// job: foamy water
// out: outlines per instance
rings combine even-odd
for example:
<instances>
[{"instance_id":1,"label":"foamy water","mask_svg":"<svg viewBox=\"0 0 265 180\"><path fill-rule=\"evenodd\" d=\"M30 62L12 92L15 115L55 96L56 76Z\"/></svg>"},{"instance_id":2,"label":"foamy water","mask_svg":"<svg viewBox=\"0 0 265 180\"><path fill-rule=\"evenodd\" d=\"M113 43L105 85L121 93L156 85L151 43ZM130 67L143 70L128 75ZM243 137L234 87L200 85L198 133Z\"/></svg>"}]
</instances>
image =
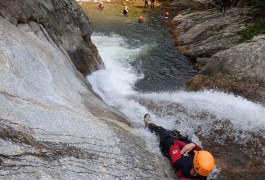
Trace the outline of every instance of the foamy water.
<instances>
[{"instance_id":1,"label":"foamy water","mask_svg":"<svg viewBox=\"0 0 265 180\"><path fill-rule=\"evenodd\" d=\"M233 96L235 95L216 91L190 92L181 91L173 93L150 93L146 94L140 93L134 90L134 83L143 77L142 73L137 73L129 63L130 62L135 60L139 54L149 50L147 45L137 48L131 49L123 42L125 42L123 38L117 35L110 36L102 36L98 34L92 36L92 41L96 44L107 69L98 71L87 77L93 88L103 99L107 103L117 108L126 114L131 122L132 123L142 123L142 117L147 111L145 107L137 102L133 97L159 102L164 101L169 104L174 103L180 104L189 110L189 112L194 114L202 112L207 112L216 116L217 119L228 119L234 126L234 127L242 130L255 132L265 129L265 108L262 106L249 101L241 97ZM167 127L173 127L170 123Z\"/></svg>"},{"instance_id":2,"label":"foamy water","mask_svg":"<svg viewBox=\"0 0 265 180\"><path fill-rule=\"evenodd\" d=\"M93 90L101 96L106 103L116 108L125 114L130 122L133 126L133 130L138 132L147 143L147 148L154 152L159 153L158 142L154 134L149 133L144 127L143 122L143 117L145 113L150 112L153 122L166 128L173 129L177 129L192 136L193 141L201 145L198 137L193 134L197 131L206 136L211 133L214 129L223 128L222 122L225 120L229 125L236 140L241 141L246 141L253 137L248 134L255 133L260 136L265 136L265 108L262 106L249 101L241 97L237 97L232 94L228 94L216 91L188 92L183 91L173 92L166 92L160 93L156 92L145 94L138 92L134 89L134 84L144 76L141 72L137 72L129 63L135 61L140 53L146 53L151 46L147 44L137 48L131 48L126 44L124 38L117 35L105 36L96 33L92 37L92 42L96 45L105 64L106 69L95 72L87 77L88 81L92 84ZM265 150L263 146L261 150Z\"/></svg>"}]
</instances>

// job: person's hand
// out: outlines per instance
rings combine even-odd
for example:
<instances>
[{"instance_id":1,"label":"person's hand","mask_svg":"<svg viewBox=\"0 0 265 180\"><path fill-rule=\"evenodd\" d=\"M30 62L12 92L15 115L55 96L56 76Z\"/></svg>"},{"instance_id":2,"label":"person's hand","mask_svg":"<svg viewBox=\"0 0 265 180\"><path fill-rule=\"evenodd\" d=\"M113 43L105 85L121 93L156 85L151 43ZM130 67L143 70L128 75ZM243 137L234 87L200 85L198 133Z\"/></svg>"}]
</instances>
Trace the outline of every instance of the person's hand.
<instances>
[{"instance_id":1,"label":"person's hand","mask_svg":"<svg viewBox=\"0 0 265 180\"><path fill-rule=\"evenodd\" d=\"M193 150L196 146L194 143L188 143L190 144L186 144L183 148L182 147L181 154L186 153L187 153Z\"/></svg>"}]
</instances>

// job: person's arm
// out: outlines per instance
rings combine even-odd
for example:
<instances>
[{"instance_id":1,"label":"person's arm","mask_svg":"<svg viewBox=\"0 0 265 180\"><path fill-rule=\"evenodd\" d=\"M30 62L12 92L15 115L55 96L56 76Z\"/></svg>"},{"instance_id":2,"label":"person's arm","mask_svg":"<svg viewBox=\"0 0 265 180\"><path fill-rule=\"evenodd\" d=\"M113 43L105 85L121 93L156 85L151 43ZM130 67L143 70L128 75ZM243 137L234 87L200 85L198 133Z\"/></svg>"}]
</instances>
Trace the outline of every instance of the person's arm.
<instances>
[{"instance_id":1,"label":"person's arm","mask_svg":"<svg viewBox=\"0 0 265 180\"><path fill-rule=\"evenodd\" d=\"M196 145L195 149L192 150L201 151L202 149L202 148L196 144L194 143Z\"/></svg>"},{"instance_id":2,"label":"person's arm","mask_svg":"<svg viewBox=\"0 0 265 180\"><path fill-rule=\"evenodd\" d=\"M173 143L177 143L180 149L181 149L187 144L181 141L177 140Z\"/></svg>"},{"instance_id":3,"label":"person's arm","mask_svg":"<svg viewBox=\"0 0 265 180\"><path fill-rule=\"evenodd\" d=\"M190 143L185 145L181 150L181 154L191 152L189 151L194 151L194 150L198 151L202 150L202 148L194 143L192 142Z\"/></svg>"}]
</instances>

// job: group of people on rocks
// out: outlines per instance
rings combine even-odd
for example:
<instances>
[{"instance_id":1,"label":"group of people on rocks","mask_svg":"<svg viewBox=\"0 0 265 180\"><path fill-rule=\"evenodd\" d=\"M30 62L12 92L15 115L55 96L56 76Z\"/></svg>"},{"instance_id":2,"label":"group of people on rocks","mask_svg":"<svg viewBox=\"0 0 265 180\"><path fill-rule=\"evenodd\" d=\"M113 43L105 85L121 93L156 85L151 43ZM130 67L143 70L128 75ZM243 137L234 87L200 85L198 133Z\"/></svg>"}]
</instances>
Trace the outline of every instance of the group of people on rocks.
<instances>
[{"instance_id":1,"label":"group of people on rocks","mask_svg":"<svg viewBox=\"0 0 265 180\"><path fill-rule=\"evenodd\" d=\"M128 12L128 8L126 5L123 11L122 10L122 15L127 16L129 11ZM98 6L99 11L100 10L103 10L104 8L103 2L100 2ZM168 11L167 13L166 11L165 13L161 15L161 17L167 19L169 15ZM143 21L142 16L140 16L140 18L136 21L139 23L144 23L144 19ZM151 4L151 8L154 8L155 0L150 0ZM145 0L145 8L149 8L148 7L149 0Z\"/></svg>"},{"instance_id":2,"label":"group of people on rocks","mask_svg":"<svg viewBox=\"0 0 265 180\"><path fill-rule=\"evenodd\" d=\"M220 10L225 16L225 12L227 8L231 6L232 2L232 0L222 0L221 7L220 6ZM128 12L128 8L126 5L122 13L122 15L127 16L129 11ZM99 11L100 10L103 10L104 8L103 2L100 2L98 6ZM165 13L161 15L161 17L167 19L169 15L168 11L167 13L166 11ZM150 0L151 4L151 8L154 8L155 2L155 0ZM137 22L140 23L144 23L144 19L143 21L142 17L141 15ZM145 6L143 7L148 8L149 0L145 0Z\"/></svg>"}]
</instances>

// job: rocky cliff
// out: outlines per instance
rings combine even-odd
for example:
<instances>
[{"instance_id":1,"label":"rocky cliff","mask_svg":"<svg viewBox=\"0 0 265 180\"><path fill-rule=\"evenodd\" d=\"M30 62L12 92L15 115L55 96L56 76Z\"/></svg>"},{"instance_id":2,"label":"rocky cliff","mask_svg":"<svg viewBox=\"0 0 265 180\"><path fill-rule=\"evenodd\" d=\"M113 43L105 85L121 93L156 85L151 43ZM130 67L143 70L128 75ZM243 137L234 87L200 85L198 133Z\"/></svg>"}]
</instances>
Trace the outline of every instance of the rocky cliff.
<instances>
[{"instance_id":1,"label":"rocky cliff","mask_svg":"<svg viewBox=\"0 0 265 180\"><path fill-rule=\"evenodd\" d=\"M62 44L63 47L72 60L78 70L85 75L90 73L95 70L105 67L99 55L96 47L91 41L90 37L93 31L88 18L74 0L49 0L45 1L39 0L16 0L8 1L0 0L0 13L2 17L3 17L15 25L22 24L29 24L34 32L38 32L39 28L31 25L33 21L41 25L46 29L48 33L56 44Z\"/></svg>"},{"instance_id":2,"label":"rocky cliff","mask_svg":"<svg viewBox=\"0 0 265 180\"><path fill-rule=\"evenodd\" d=\"M204 10L196 9L194 10L190 9L182 11L176 16L173 20L176 26L176 44L180 46L184 55L185 55L196 61L200 61L200 58L208 58L216 53L234 46L242 42L241 31L246 28L246 23L252 19L248 8L237 8L235 7L230 9L226 12L225 17L219 10L218 6L216 5L217 8L209 8ZM206 4L210 3L207 0Z\"/></svg>"},{"instance_id":3,"label":"rocky cliff","mask_svg":"<svg viewBox=\"0 0 265 180\"><path fill-rule=\"evenodd\" d=\"M261 103L265 103L265 39L265 35L256 37L250 42L243 43L233 47L221 52L217 53L211 57L209 61L203 68L198 75L191 80L188 85L188 89L193 90L198 90L204 88L212 89L216 88L237 94L245 97L249 99L257 101Z\"/></svg>"},{"instance_id":4,"label":"rocky cliff","mask_svg":"<svg viewBox=\"0 0 265 180\"><path fill-rule=\"evenodd\" d=\"M187 85L187 90L212 89L217 89L243 96L248 99L265 103L264 94L264 81L265 51L264 46L265 42L264 37L256 38L249 42L243 43L241 33L250 22L254 20L253 15L254 11L252 7L244 6L245 1L234 1L234 4L224 14L219 11L220 7L219 1L212 1L210 0L200 1L200 6L194 6L194 2L200 0L185 1L190 3L183 8L179 9L179 14L172 20L176 27L176 43L181 49L184 55L188 56L193 61L196 68L201 72L191 80ZM176 0L170 6L177 8L176 4L183 3L182 1ZM234 7L236 5L241 7Z\"/></svg>"},{"instance_id":5,"label":"rocky cliff","mask_svg":"<svg viewBox=\"0 0 265 180\"><path fill-rule=\"evenodd\" d=\"M71 32L66 24L60 35L56 35L56 31L52 25L62 25L67 18L72 19L71 13L63 18L58 18L58 24L55 20L47 21L41 19L43 11L38 12L40 7L47 12L53 12L55 7L61 7L65 14L77 6L68 4L73 1L1 1L0 34L0 166L0 179L152 179L171 179L175 176L169 168L167 162L159 156L155 155L147 150L140 137L132 130L121 114L114 109L107 106L91 92L90 86L80 72L75 69L70 57L76 57L69 53L72 47L68 47L64 41L70 42L74 35L66 38L66 34ZM87 43L84 39L88 38L92 30L88 27L82 27L75 26L76 32L85 33L78 40ZM56 16L57 10L55 14L46 14L48 19ZM95 58L97 53L91 51L90 58ZM77 54L79 48L78 43L74 46ZM64 9L67 2L69 11ZM69 26L74 26L70 22Z\"/></svg>"}]
</instances>

